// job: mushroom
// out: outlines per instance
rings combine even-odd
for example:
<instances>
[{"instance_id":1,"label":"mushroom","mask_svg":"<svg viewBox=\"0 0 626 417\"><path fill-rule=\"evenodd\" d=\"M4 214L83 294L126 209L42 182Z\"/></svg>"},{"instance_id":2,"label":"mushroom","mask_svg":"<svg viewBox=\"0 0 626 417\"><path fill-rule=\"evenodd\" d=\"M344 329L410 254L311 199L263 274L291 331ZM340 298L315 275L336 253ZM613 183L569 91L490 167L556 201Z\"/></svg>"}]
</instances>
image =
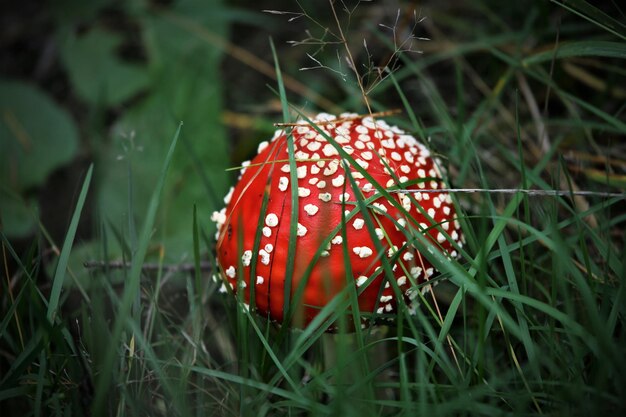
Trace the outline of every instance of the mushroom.
<instances>
[{"instance_id":1,"label":"mushroom","mask_svg":"<svg viewBox=\"0 0 626 417\"><path fill-rule=\"evenodd\" d=\"M414 246L418 232L449 257L457 257L457 251L463 244L463 238L450 195L444 191L437 192L444 187L438 165L427 148L413 137L381 120L344 113L339 117L320 113L311 123L301 121L275 133L273 140L259 144L257 155L242 168L239 180L225 198L226 207L211 217L217 224L217 263L223 282L235 292L242 290L245 303L251 303L259 313L283 323L288 257L292 257L291 298L300 284L304 287L290 324L299 327L308 325L322 308L349 285L354 285L358 294L358 306L364 317L393 314L400 304L396 296L402 296L413 313L418 292L435 272L433 266ZM293 140L292 166L288 149L288 140ZM297 190L297 208L292 205L292 190ZM290 239L296 239L293 255L288 250ZM292 213L297 210L297 223L292 232Z\"/></svg>"}]
</instances>

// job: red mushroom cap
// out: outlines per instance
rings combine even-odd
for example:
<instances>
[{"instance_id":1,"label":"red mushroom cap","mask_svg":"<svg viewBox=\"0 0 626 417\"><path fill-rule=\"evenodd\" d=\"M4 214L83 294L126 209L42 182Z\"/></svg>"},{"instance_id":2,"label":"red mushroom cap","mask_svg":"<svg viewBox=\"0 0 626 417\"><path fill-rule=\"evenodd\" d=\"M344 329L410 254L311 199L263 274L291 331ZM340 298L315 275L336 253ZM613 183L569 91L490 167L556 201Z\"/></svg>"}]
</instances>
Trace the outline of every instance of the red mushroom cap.
<instances>
[{"instance_id":1,"label":"red mushroom cap","mask_svg":"<svg viewBox=\"0 0 626 417\"><path fill-rule=\"evenodd\" d=\"M351 271L350 279L359 292L358 301L360 312L376 314L393 313L398 306L396 292L386 276L381 259L385 256L392 268L393 278L410 306L417 294L416 286L434 274L433 266L412 245L412 234L421 233L449 257L457 257L456 245L461 248L463 239L450 196L447 192L426 191L444 188L439 168L427 149L413 137L381 120L349 114L334 116L320 113L312 124L301 122L290 130L294 143L295 175L291 175L287 132L278 130L271 141L260 143L257 156L244 166L238 183L225 198L226 208L212 215L217 224L217 261L224 282L236 291L238 281L246 302L250 302L250 288L254 285L254 306L259 313L283 322L286 271L289 256L294 256L291 287L292 296L303 279L305 287L291 324L298 326L307 325L329 301L347 287L346 272ZM292 213L291 178L297 178L298 212L295 254L288 254ZM393 192L390 197L381 195L379 187L389 190L418 190L414 193ZM359 207L366 203L374 234ZM346 163L336 146L350 156L353 163ZM366 171L370 178L358 171L356 164ZM325 134L334 139L336 145L325 139ZM348 248L349 258L344 258L344 248ZM266 191L267 206L262 210Z\"/></svg>"}]
</instances>

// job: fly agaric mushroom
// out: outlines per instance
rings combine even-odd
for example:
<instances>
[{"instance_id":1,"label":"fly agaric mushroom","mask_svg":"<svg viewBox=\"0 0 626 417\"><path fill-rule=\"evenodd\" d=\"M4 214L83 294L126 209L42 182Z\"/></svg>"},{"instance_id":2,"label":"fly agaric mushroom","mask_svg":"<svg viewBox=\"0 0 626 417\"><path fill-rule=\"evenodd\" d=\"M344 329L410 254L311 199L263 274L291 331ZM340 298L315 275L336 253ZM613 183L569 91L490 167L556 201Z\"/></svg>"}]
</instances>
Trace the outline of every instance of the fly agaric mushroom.
<instances>
[{"instance_id":1,"label":"fly agaric mushroom","mask_svg":"<svg viewBox=\"0 0 626 417\"><path fill-rule=\"evenodd\" d=\"M300 284L304 286L301 299L293 301L298 305L290 323L296 326L307 325L327 303L348 285L354 285L358 292L358 307L365 316L393 313L399 305L396 294L401 294L412 310L419 286L434 274L434 267L414 246L416 233L420 233L449 257L456 257L463 238L450 195L436 190L444 188L439 168L427 149L413 137L381 120L344 113L339 117L321 113L310 123L298 122L289 131L278 130L271 141L260 143L256 156L242 168L238 183L225 198L226 207L211 217L217 224L217 262L224 282L235 291L242 291L246 303L252 302L257 312L281 323L284 317L286 278L291 277L291 298ZM292 183L297 180L297 208L292 205ZM292 137L294 151L291 165L288 148L288 134ZM288 252L290 239L296 239L294 254ZM297 212L297 223L293 231L291 225L293 212ZM291 275L287 269L289 256L293 257ZM383 258L387 259L386 265L392 276L383 269ZM351 271L350 280L346 279L346 271ZM392 193L381 194L381 188Z\"/></svg>"}]
</instances>

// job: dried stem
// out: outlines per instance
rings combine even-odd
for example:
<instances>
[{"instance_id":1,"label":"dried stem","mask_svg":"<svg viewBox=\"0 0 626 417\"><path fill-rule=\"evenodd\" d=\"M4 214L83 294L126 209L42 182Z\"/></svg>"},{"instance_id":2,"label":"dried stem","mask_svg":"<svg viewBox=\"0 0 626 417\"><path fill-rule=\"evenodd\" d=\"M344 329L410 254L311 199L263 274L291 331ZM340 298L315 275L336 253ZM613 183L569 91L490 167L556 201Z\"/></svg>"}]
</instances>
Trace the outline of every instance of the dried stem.
<instances>
[{"instance_id":1,"label":"dried stem","mask_svg":"<svg viewBox=\"0 0 626 417\"><path fill-rule=\"evenodd\" d=\"M329 1L334 18L337 24L337 27L339 32L339 36L345 48L350 65L355 74L359 88L360 89L366 106L368 110L368 113L372 114L371 107L359 73L356 67L356 65L347 41L342 29L341 24L337 15L336 10L334 5L335 1L333 0L329 0Z\"/></svg>"},{"instance_id":2,"label":"dried stem","mask_svg":"<svg viewBox=\"0 0 626 417\"><path fill-rule=\"evenodd\" d=\"M403 112L399 109L393 109L387 111L377 112L361 115L339 118L332 120L326 120L314 121L314 125L322 125L337 124L349 121L357 120L366 117L371 117L375 118L379 117L386 117ZM274 127L294 127L301 126L303 123L274 123Z\"/></svg>"}]
</instances>

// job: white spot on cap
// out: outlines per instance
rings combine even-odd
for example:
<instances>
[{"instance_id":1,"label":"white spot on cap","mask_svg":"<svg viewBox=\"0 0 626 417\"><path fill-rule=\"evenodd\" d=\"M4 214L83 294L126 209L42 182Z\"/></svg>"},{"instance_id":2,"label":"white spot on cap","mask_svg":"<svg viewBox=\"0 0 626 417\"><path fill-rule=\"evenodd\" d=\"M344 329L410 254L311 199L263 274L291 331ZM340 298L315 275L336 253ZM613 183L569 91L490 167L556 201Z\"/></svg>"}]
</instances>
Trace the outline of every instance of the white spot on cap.
<instances>
[{"instance_id":1,"label":"white spot on cap","mask_svg":"<svg viewBox=\"0 0 626 417\"><path fill-rule=\"evenodd\" d=\"M320 171L320 167L319 167L316 165L312 165L310 171L312 175L317 175Z\"/></svg>"},{"instance_id":2,"label":"white spot on cap","mask_svg":"<svg viewBox=\"0 0 626 417\"><path fill-rule=\"evenodd\" d=\"M434 219L436 213L435 209L431 207L432 208L429 208L427 212L430 217Z\"/></svg>"},{"instance_id":3,"label":"white spot on cap","mask_svg":"<svg viewBox=\"0 0 626 417\"><path fill-rule=\"evenodd\" d=\"M278 186L279 190L285 192L288 187L289 181L290 180L286 177L283 176L279 178L279 182Z\"/></svg>"},{"instance_id":4,"label":"white spot on cap","mask_svg":"<svg viewBox=\"0 0 626 417\"><path fill-rule=\"evenodd\" d=\"M400 286L405 285L407 280L406 276L402 276L397 279L397 284Z\"/></svg>"},{"instance_id":5,"label":"white spot on cap","mask_svg":"<svg viewBox=\"0 0 626 417\"><path fill-rule=\"evenodd\" d=\"M318 196L319 199L325 202L329 202L330 201L332 197L330 193L319 193Z\"/></svg>"},{"instance_id":6,"label":"white spot on cap","mask_svg":"<svg viewBox=\"0 0 626 417\"><path fill-rule=\"evenodd\" d=\"M362 125L358 125L355 127L355 131L360 134L367 134L369 133L369 129L366 127Z\"/></svg>"},{"instance_id":7,"label":"white spot on cap","mask_svg":"<svg viewBox=\"0 0 626 417\"><path fill-rule=\"evenodd\" d=\"M384 204L375 202L375 203L372 204L374 208L375 208L379 211L387 213L387 208Z\"/></svg>"},{"instance_id":8,"label":"white spot on cap","mask_svg":"<svg viewBox=\"0 0 626 417\"><path fill-rule=\"evenodd\" d=\"M375 228L375 232L378 239L381 240L384 238L384 234L381 228Z\"/></svg>"},{"instance_id":9,"label":"white spot on cap","mask_svg":"<svg viewBox=\"0 0 626 417\"><path fill-rule=\"evenodd\" d=\"M267 215L265 220L265 224L270 227L274 227L278 225L278 217L276 214L272 213L271 213Z\"/></svg>"},{"instance_id":10,"label":"white spot on cap","mask_svg":"<svg viewBox=\"0 0 626 417\"><path fill-rule=\"evenodd\" d=\"M307 197L311 194L310 189L303 187L298 187L298 196L301 197Z\"/></svg>"},{"instance_id":11,"label":"white spot on cap","mask_svg":"<svg viewBox=\"0 0 626 417\"><path fill-rule=\"evenodd\" d=\"M343 193L339 195L339 201L344 202L346 202L350 200L350 194L348 193Z\"/></svg>"},{"instance_id":12,"label":"white spot on cap","mask_svg":"<svg viewBox=\"0 0 626 417\"><path fill-rule=\"evenodd\" d=\"M365 223L364 219L362 219L356 218L353 223L353 227L357 230L361 230L363 227Z\"/></svg>"},{"instance_id":13,"label":"white spot on cap","mask_svg":"<svg viewBox=\"0 0 626 417\"><path fill-rule=\"evenodd\" d=\"M443 211L445 215L449 215L451 211L450 207L448 206L444 206L443 209Z\"/></svg>"},{"instance_id":14,"label":"white spot on cap","mask_svg":"<svg viewBox=\"0 0 626 417\"><path fill-rule=\"evenodd\" d=\"M355 161L356 163L364 169L367 169L369 167L369 163L362 159L358 158Z\"/></svg>"},{"instance_id":15,"label":"white spot on cap","mask_svg":"<svg viewBox=\"0 0 626 417\"><path fill-rule=\"evenodd\" d=\"M410 272L412 277L417 278L422 274L422 268L417 266L413 267L411 267Z\"/></svg>"},{"instance_id":16,"label":"white spot on cap","mask_svg":"<svg viewBox=\"0 0 626 417\"><path fill-rule=\"evenodd\" d=\"M231 278L235 278L236 272L235 267L231 265L230 267L226 269L226 275Z\"/></svg>"},{"instance_id":17,"label":"white spot on cap","mask_svg":"<svg viewBox=\"0 0 626 417\"><path fill-rule=\"evenodd\" d=\"M260 153L270 144L266 141L262 141L264 142L259 143L257 151L257 153Z\"/></svg>"},{"instance_id":18,"label":"white spot on cap","mask_svg":"<svg viewBox=\"0 0 626 417\"><path fill-rule=\"evenodd\" d=\"M243 252L242 257L242 262L243 266L249 266L252 256L252 252L251 250L247 250Z\"/></svg>"},{"instance_id":19,"label":"white spot on cap","mask_svg":"<svg viewBox=\"0 0 626 417\"><path fill-rule=\"evenodd\" d=\"M345 178L343 175L339 175L333 179L332 179L331 183L332 181L333 186L337 187L341 187L344 183L345 182Z\"/></svg>"},{"instance_id":20,"label":"white spot on cap","mask_svg":"<svg viewBox=\"0 0 626 417\"><path fill-rule=\"evenodd\" d=\"M312 216L316 214L319 210L319 207L313 204L308 204L304 206L304 208L305 212L310 216Z\"/></svg>"},{"instance_id":21,"label":"white spot on cap","mask_svg":"<svg viewBox=\"0 0 626 417\"><path fill-rule=\"evenodd\" d=\"M295 151L294 157L298 160L307 160L310 156L310 154L300 150L296 152Z\"/></svg>"},{"instance_id":22,"label":"white spot on cap","mask_svg":"<svg viewBox=\"0 0 626 417\"><path fill-rule=\"evenodd\" d=\"M264 248L266 252L270 253L272 252L274 248L272 244L271 243L267 243L269 244L266 244Z\"/></svg>"},{"instance_id":23,"label":"white spot on cap","mask_svg":"<svg viewBox=\"0 0 626 417\"><path fill-rule=\"evenodd\" d=\"M297 170L297 177L298 179L302 179L306 177L307 175L307 167L305 166L299 166L301 167L297 167L296 172Z\"/></svg>"},{"instance_id":24,"label":"white spot on cap","mask_svg":"<svg viewBox=\"0 0 626 417\"><path fill-rule=\"evenodd\" d=\"M412 253L408 251L404 253L402 257L404 261L410 261L415 258L414 257L413 253Z\"/></svg>"},{"instance_id":25,"label":"white spot on cap","mask_svg":"<svg viewBox=\"0 0 626 417\"><path fill-rule=\"evenodd\" d=\"M404 210L408 211L407 212L411 210L412 205L411 200L409 196L404 194L400 194L400 198L401 204Z\"/></svg>"},{"instance_id":26,"label":"white spot on cap","mask_svg":"<svg viewBox=\"0 0 626 417\"><path fill-rule=\"evenodd\" d=\"M321 189L325 187L326 187L326 182L322 180L320 181L316 184L317 188Z\"/></svg>"},{"instance_id":27,"label":"white spot on cap","mask_svg":"<svg viewBox=\"0 0 626 417\"><path fill-rule=\"evenodd\" d=\"M362 189L364 192L368 192L372 191L373 187L371 183L366 183L362 188Z\"/></svg>"},{"instance_id":28,"label":"white spot on cap","mask_svg":"<svg viewBox=\"0 0 626 417\"><path fill-rule=\"evenodd\" d=\"M338 151L337 150L332 144L328 143L327 143L322 150L323 154L328 157L338 155Z\"/></svg>"},{"instance_id":29,"label":"white spot on cap","mask_svg":"<svg viewBox=\"0 0 626 417\"><path fill-rule=\"evenodd\" d=\"M323 174L327 176L330 176L337 172L338 167L339 165L339 161L337 160L331 160L328 165L324 170Z\"/></svg>"},{"instance_id":30,"label":"white spot on cap","mask_svg":"<svg viewBox=\"0 0 626 417\"><path fill-rule=\"evenodd\" d=\"M234 191L234 187L230 187L229 191L224 198L224 202L225 204L229 204L232 197L232 195Z\"/></svg>"},{"instance_id":31,"label":"white spot on cap","mask_svg":"<svg viewBox=\"0 0 626 417\"><path fill-rule=\"evenodd\" d=\"M281 171L285 173L289 173L290 171L290 165L288 164L283 164L280 169Z\"/></svg>"},{"instance_id":32,"label":"white spot on cap","mask_svg":"<svg viewBox=\"0 0 626 417\"><path fill-rule=\"evenodd\" d=\"M328 257L330 255L329 251L325 250L321 252L320 255L322 257Z\"/></svg>"},{"instance_id":33,"label":"white spot on cap","mask_svg":"<svg viewBox=\"0 0 626 417\"><path fill-rule=\"evenodd\" d=\"M344 241L343 240L342 236L338 235L333 238L331 242L333 243L331 244L340 244Z\"/></svg>"},{"instance_id":34,"label":"white spot on cap","mask_svg":"<svg viewBox=\"0 0 626 417\"><path fill-rule=\"evenodd\" d=\"M395 149L395 141L392 139L385 139L380 141L383 147L390 149Z\"/></svg>"},{"instance_id":35,"label":"white spot on cap","mask_svg":"<svg viewBox=\"0 0 626 417\"><path fill-rule=\"evenodd\" d=\"M407 174L410 173L410 167L407 165L401 165L400 167L400 171L402 171L402 172Z\"/></svg>"},{"instance_id":36,"label":"white spot on cap","mask_svg":"<svg viewBox=\"0 0 626 417\"><path fill-rule=\"evenodd\" d=\"M386 303L392 300L394 298L390 295L384 296L384 295L380 297L380 302L382 303Z\"/></svg>"},{"instance_id":37,"label":"white spot on cap","mask_svg":"<svg viewBox=\"0 0 626 417\"><path fill-rule=\"evenodd\" d=\"M305 236L308 230L307 229L307 228L299 223L297 225L297 236Z\"/></svg>"},{"instance_id":38,"label":"white spot on cap","mask_svg":"<svg viewBox=\"0 0 626 417\"><path fill-rule=\"evenodd\" d=\"M391 159L392 159L399 162L400 161L402 161L402 159L401 155L397 152L395 152L395 151L391 153Z\"/></svg>"},{"instance_id":39,"label":"white spot on cap","mask_svg":"<svg viewBox=\"0 0 626 417\"><path fill-rule=\"evenodd\" d=\"M259 254L261 257L261 263L265 265L269 265L270 261L270 255L266 250L262 249L260 251L259 249Z\"/></svg>"},{"instance_id":40,"label":"white spot on cap","mask_svg":"<svg viewBox=\"0 0 626 417\"><path fill-rule=\"evenodd\" d=\"M320 142L310 142L307 147L308 150L312 152L314 152L320 149L322 145Z\"/></svg>"},{"instance_id":41,"label":"white spot on cap","mask_svg":"<svg viewBox=\"0 0 626 417\"><path fill-rule=\"evenodd\" d=\"M373 253L372 249L366 246L361 246L363 247L357 247L353 248L353 252L361 258L365 258L371 256Z\"/></svg>"},{"instance_id":42,"label":"white spot on cap","mask_svg":"<svg viewBox=\"0 0 626 417\"><path fill-rule=\"evenodd\" d=\"M350 142L350 140L347 136L339 134L338 132L335 132L336 134L335 138L334 138L337 143L342 144L346 144ZM344 147L344 151L345 149L347 147Z\"/></svg>"},{"instance_id":43,"label":"white spot on cap","mask_svg":"<svg viewBox=\"0 0 626 417\"><path fill-rule=\"evenodd\" d=\"M362 275L357 278L356 283L357 287L360 287L364 285L367 281L368 277Z\"/></svg>"},{"instance_id":44,"label":"white spot on cap","mask_svg":"<svg viewBox=\"0 0 626 417\"><path fill-rule=\"evenodd\" d=\"M349 128L345 125L340 125L342 126L338 126L335 130L335 133L338 135L348 136L350 135L350 131ZM344 117L343 114L342 117Z\"/></svg>"},{"instance_id":45,"label":"white spot on cap","mask_svg":"<svg viewBox=\"0 0 626 417\"><path fill-rule=\"evenodd\" d=\"M226 219L225 208L224 208L219 211L215 211L212 213L211 220L215 222L220 227L225 223Z\"/></svg>"},{"instance_id":46,"label":"white spot on cap","mask_svg":"<svg viewBox=\"0 0 626 417\"><path fill-rule=\"evenodd\" d=\"M259 285L263 284L264 282L264 278L261 276L257 276L256 279L256 284Z\"/></svg>"}]
</instances>

